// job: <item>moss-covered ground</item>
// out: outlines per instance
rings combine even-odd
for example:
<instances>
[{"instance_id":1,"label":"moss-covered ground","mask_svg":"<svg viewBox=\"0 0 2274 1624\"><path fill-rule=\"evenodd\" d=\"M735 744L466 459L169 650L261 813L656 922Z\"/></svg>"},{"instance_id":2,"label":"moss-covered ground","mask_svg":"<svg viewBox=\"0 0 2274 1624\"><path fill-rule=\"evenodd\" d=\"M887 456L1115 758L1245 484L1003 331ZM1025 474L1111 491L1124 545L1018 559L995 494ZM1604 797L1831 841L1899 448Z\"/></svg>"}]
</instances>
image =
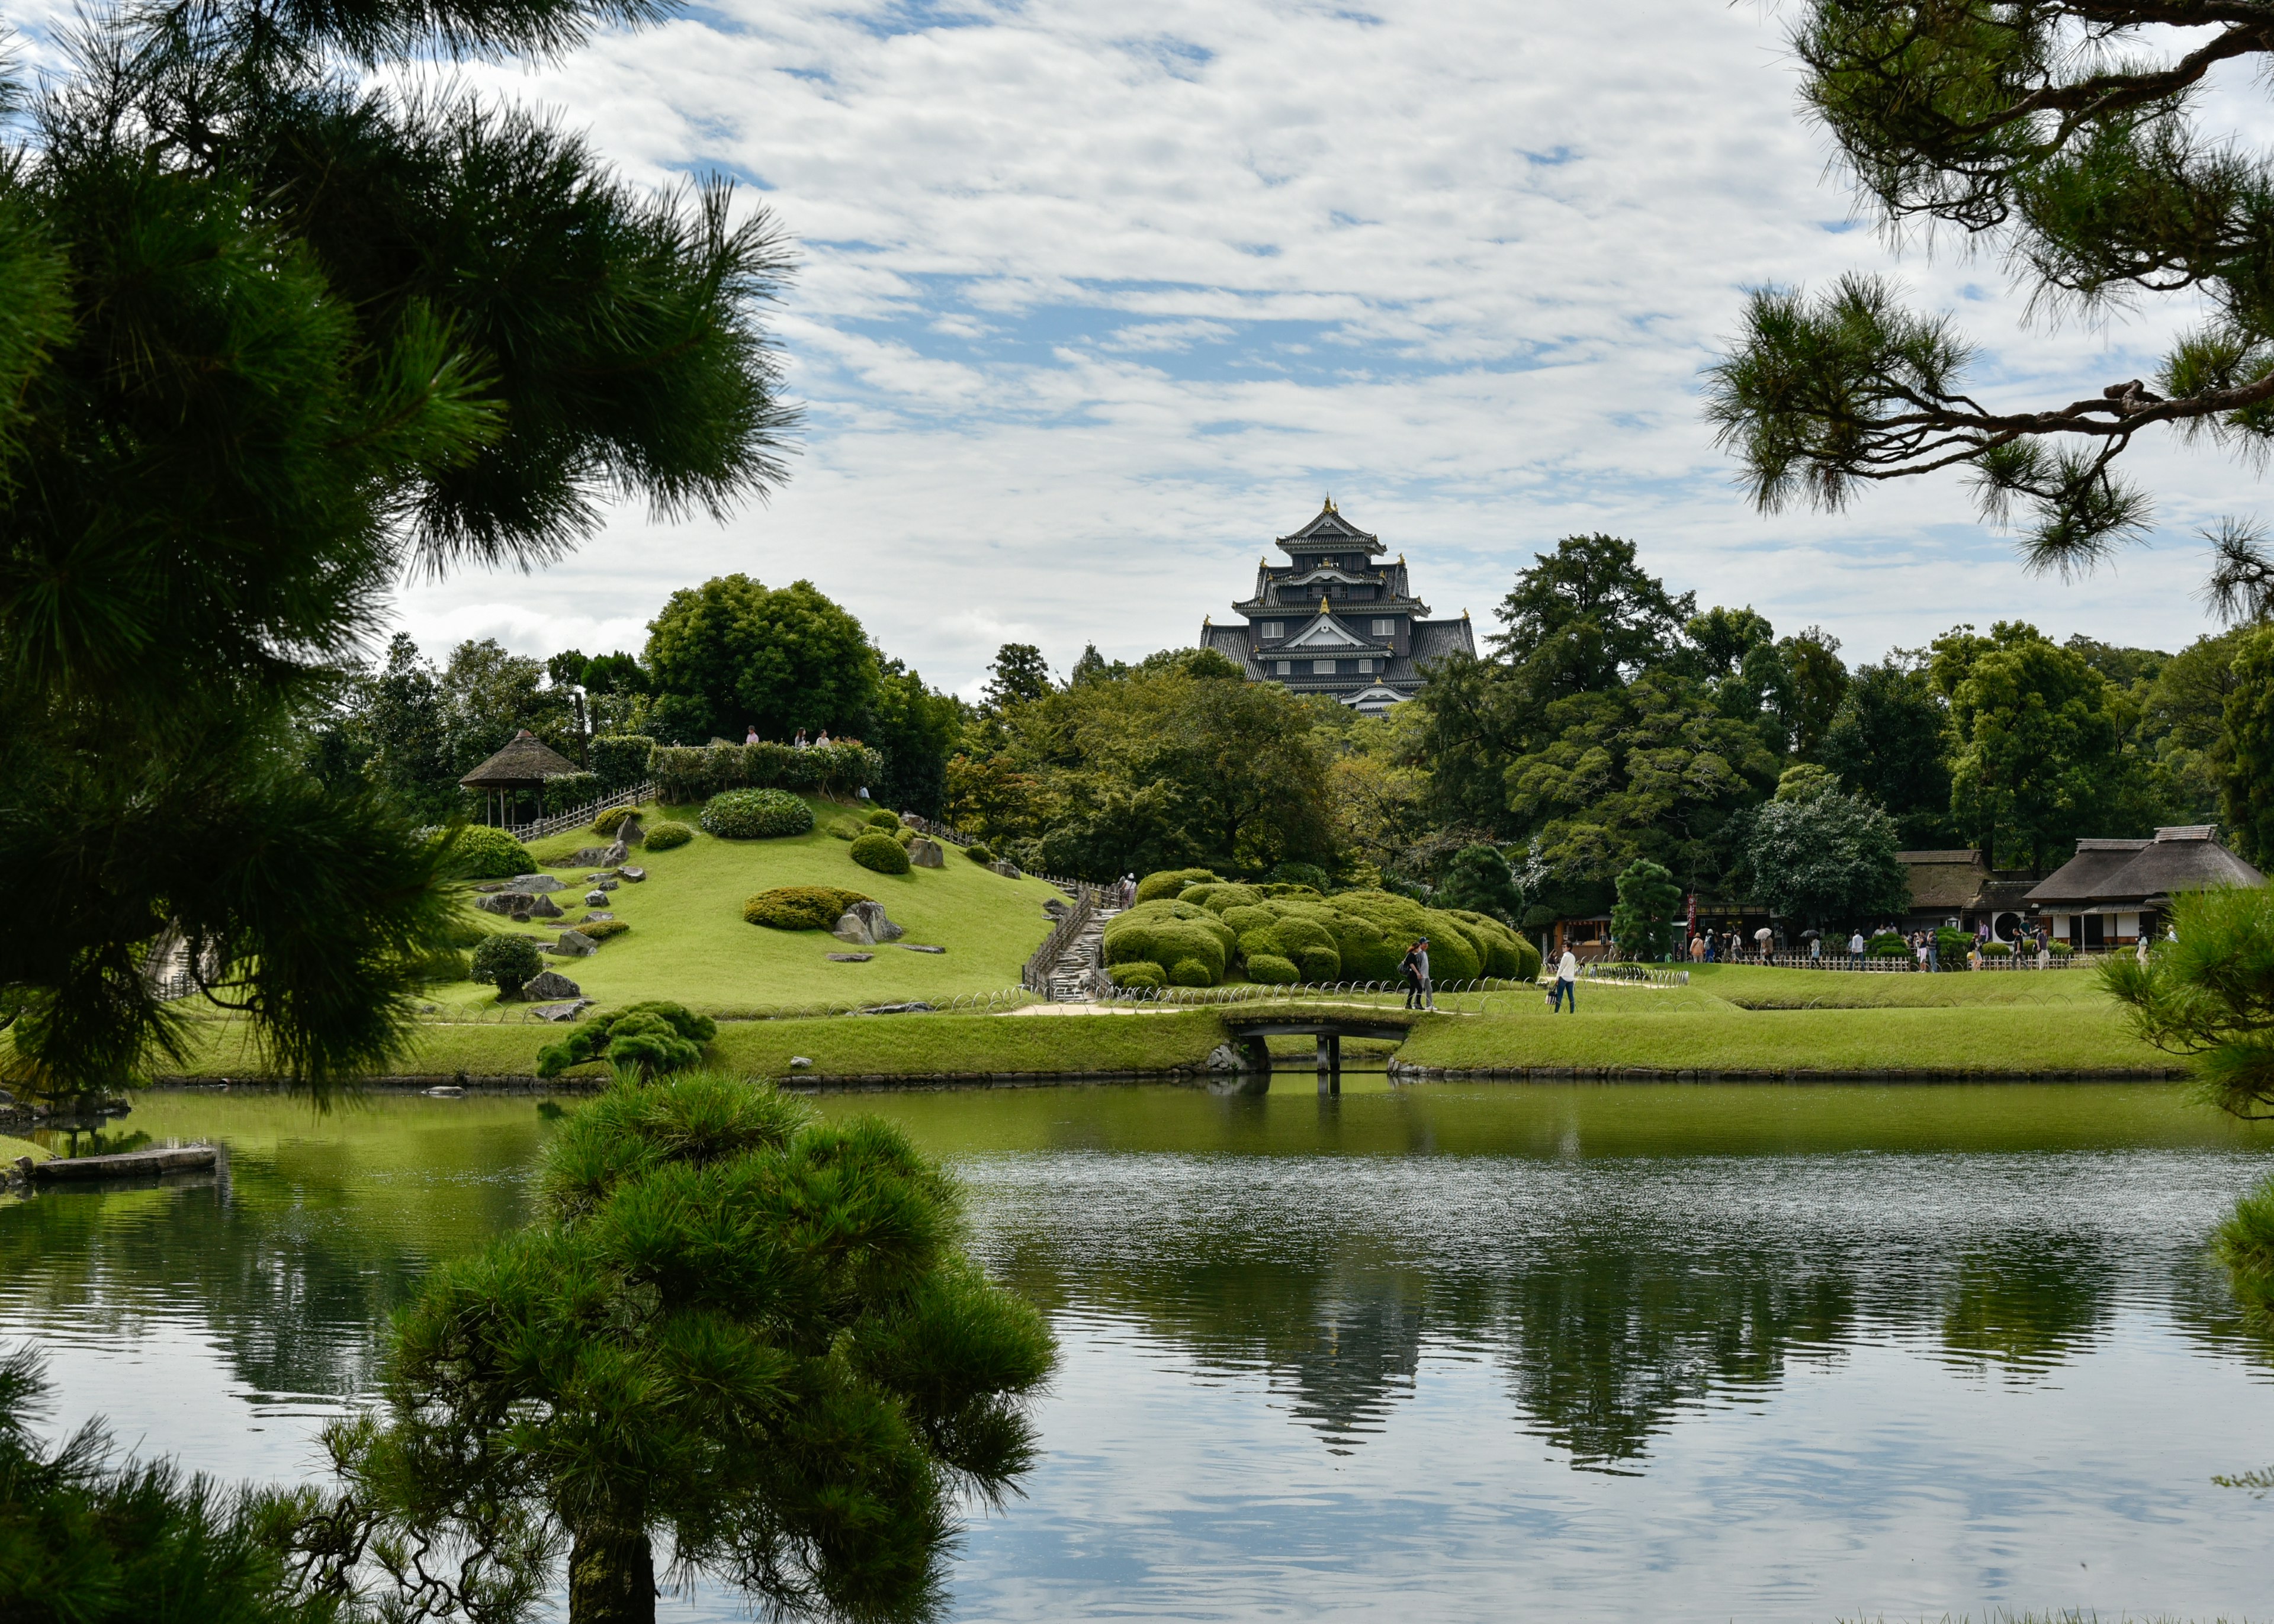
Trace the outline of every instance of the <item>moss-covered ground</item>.
<instances>
[{"instance_id":1,"label":"moss-covered ground","mask_svg":"<svg viewBox=\"0 0 2274 1624\"><path fill-rule=\"evenodd\" d=\"M852 815L845 808L817 801L817 826L807 835L761 840L721 840L699 831L699 807L671 808L665 814L698 829L691 843L666 852L636 851L631 860L650 876L611 892L606 910L630 927L587 959L547 959L591 997L611 1004L666 998L715 1014L862 1002L929 1001L1017 986L1023 966L1051 929L1041 904L1063 894L1038 878L1007 879L946 847L945 867L894 876L874 873L851 862L848 843L825 833L829 822ZM907 932L901 943L855 951L824 931L779 931L743 921L743 901L761 890L822 884L856 891L876 898ZM583 869L562 866L577 849L606 842L585 830L537 844L532 853L571 889L553 895L567 917L543 932L478 912L471 916L486 927L548 943L584 914ZM495 1011L493 989L463 982L434 990L438 1003L471 1013ZM832 963L828 952L874 951L867 963ZM940 954L912 952L904 944L942 947Z\"/></svg>"}]
</instances>

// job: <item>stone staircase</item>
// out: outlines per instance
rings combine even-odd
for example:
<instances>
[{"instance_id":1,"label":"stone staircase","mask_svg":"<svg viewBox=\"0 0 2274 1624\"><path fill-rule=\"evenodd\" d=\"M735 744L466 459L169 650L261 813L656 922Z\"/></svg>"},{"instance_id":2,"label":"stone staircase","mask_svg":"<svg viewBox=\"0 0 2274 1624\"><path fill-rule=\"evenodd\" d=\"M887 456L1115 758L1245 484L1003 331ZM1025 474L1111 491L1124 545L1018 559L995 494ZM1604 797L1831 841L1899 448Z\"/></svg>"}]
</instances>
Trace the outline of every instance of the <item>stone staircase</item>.
<instances>
[{"instance_id":1,"label":"stone staircase","mask_svg":"<svg viewBox=\"0 0 2274 1624\"><path fill-rule=\"evenodd\" d=\"M1091 999L1094 977L1102 968L1102 937L1106 923L1120 911L1117 908L1101 907L1095 912L1081 931L1064 946L1048 974L1049 997L1053 1002L1081 1002Z\"/></svg>"}]
</instances>

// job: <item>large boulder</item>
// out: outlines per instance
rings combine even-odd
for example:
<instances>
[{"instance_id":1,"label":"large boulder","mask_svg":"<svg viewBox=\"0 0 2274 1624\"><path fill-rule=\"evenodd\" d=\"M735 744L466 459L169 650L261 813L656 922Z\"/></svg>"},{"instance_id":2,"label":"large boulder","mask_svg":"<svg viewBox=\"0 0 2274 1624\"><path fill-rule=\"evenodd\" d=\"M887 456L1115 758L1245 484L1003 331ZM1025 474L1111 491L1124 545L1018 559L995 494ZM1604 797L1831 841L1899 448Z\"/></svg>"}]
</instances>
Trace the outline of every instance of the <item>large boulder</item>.
<instances>
[{"instance_id":1,"label":"large boulder","mask_svg":"<svg viewBox=\"0 0 2274 1624\"><path fill-rule=\"evenodd\" d=\"M919 837L908 842L907 849L909 861L914 867L930 868L944 868L944 859L940 846L930 838Z\"/></svg>"},{"instance_id":2,"label":"large boulder","mask_svg":"<svg viewBox=\"0 0 2274 1624\"><path fill-rule=\"evenodd\" d=\"M567 956L585 957L596 952L599 945L598 941L574 929L561 931L555 946L548 950Z\"/></svg>"},{"instance_id":3,"label":"large boulder","mask_svg":"<svg viewBox=\"0 0 2274 1624\"><path fill-rule=\"evenodd\" d=\"M878 943L887 943L898 940L906 934L904 929L889 919L884 905L875 901L864 900L852 905L847 912L859 916L866 922L871 941Z\"/></svg>"},{"instance_id":4,"label":"large boulder","mask_svg":"<svg viewBox=\"0 0 2274 1624\"><path fill-rule=\"evenodd\" d=\"M598 908L604 907L608 900L606 891L596 888L585 895L584 901L588 908Z\"/></svg>"},{"instance_id":5,"label":"large boulder","mask_svg":"<svg viewBox=\"0 0 2274 1624\"><path fill-rule=\"evenodd\" d=\"M875 939L870 929L866 920L857 913L847 911L839 918L832 929L832 934L839 939L852 944L862 946L875 945Z\"/></svg>"},{"instance_id":6,"label":"large boulder","mask_svg":"<svg viewBox=\"0 0 2274 1624\"><path fill-rule=\"evenodd\" d=\"M549 969L542 972L523 985L521 991L522 999L531 1002L549 1002L582 997L581 989L576 983L557 972Z\"/></svg>"},{"instance_id":7,"label":"large boulder","mask_svg":"<svg viewBox=\"0 0 2274 1624\"><path fill-rule=\"evenodd\" d=\"M644 868L636 867L619 867L617 872L621 878L629 883L638 883L644 882L647 876Z\"/></svg>"},{"instance_id":8,"label":"large boulder","mask_svg":"<svg viewBox=\"0 0 2274 1624\"><path fill-rule=\"evenodd\" d=\"M553 1023L565 1023L576 1020L584 1010L591 1006L593 1000L581 996L560 1002L532 1006L526 1013L532 1019Z\"/></svg>"},{"instance_id":9,"label":"large boulder","mask_svg":"<svg viewBox=\"0 0 2274 1624\"><path fill-rule=\"evenodd\" d=\"M525 914L528 898L516 893L477 895L473 903L477 909L501 916L511 916L516 911L516 906L518 902Z\"/></svg>"},{"instance_id":10,"label":"large boulder","mask_svg":"<svg viewBox=\"0 0 2274 1624\"><path fill-rule=\"evenodd\" d=\"M624 862L628 856L627 846L620 839L609 846L581 848L574 853L567 867L611 868Z\"/></svg>"},{"instance_id":11,"label":"large boulder","mask_svg":"<svg viewBox=\"0 0 2274 1624\"><path fill-rule=\"evenodd\" d=\"M991 871L1006 877L1016 879L1021 877L1021 870L1008 860L999 860L986 865Z\"/></svg>"},{"instance_id":12,"label":"large boulder","mask_svg":"<svg viewBox=\"0 0 2274 1624\"><path fill-rule=\"evenodd\" d=\"M533 895L540 895L567 889L563 882L546 873L517 876L504 886L504 892Z\"/></svg>"},{"instance_id":13,"label":"large boulder","mask_svg":"<svg viewBox=\"0 0 2274 1624\"><path fill-rule=\"evenodd\" d=\"M562 917L562 911L549 896L540 895L530 898L529 906L525 910L515 909L514 914L515 918L553 919Z\"/></svg>"}]
</instances>

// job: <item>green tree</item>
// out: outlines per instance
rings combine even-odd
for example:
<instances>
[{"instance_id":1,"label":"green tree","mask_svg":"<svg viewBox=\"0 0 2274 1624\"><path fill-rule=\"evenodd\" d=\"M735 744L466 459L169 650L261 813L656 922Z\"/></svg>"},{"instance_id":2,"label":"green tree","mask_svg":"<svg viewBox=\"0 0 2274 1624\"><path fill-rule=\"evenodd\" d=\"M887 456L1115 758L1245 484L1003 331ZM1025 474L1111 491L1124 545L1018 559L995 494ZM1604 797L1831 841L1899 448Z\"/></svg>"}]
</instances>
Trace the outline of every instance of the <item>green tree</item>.
<instances>
[{"instance_id":1,"label":"green tree","mask_svg":"<svg viewBox=\"0 0 2274 1624\"><path fill-rule=\"evenodd\" d=\"M712 184L660 199L625 185L558 125L471 94L397 92L398 70L447 56L565 52L597 26L650 22L662 9L594 0L529 0L510 8L378 0L347 11L215 4L98 10L62 40L65 58L18 125L28 144L0 171L0 272L11 291L0 341L0 821L40 929L0 945L0 984L20 1006L5 1065L44 1090L117 1085L155 1048L178 1053L180 1019L152 992L147 960L163 937L240 1007L284 1074L319 1084L379 1064L398 1047L442 913L433 862L402 808L302 772L290 718L310 688L335 679L404 570L549 560L595 527L604 495L719 513L778 478L786 413L759 312L787 267L771 222Z\"/></svg>"},{"instance_id":2,"label":"green tree","mask_svg":"<svg viewBox=\"0 0 2274 1624\"><path fill-rule=\"evenodd\" d=\"M1895 820L1904 846L1914 848L1945 847L1960 837L1951 821L1951 785L1947 750L1947 702L1929 677L1924 663L1897 654L1882 663L1858 666L1826 734L1818 757L1849 790L1886 808Z\"/></svg>"},{"instance_id":3,"label":"green tree","mask_svg":"<svg viewBox=\"0 0 2274 1624\"><path fill-rule=\"evenodd\" d=\"M2161 797L2168 803L2172 823L2201 823L2219 820L2228 756L2224 709L2235 687L2234 658L2240 645L2251 631L2246 628L2202 636L2165 660L2135 688L2138 718L2135 733L2142 753L2152 762Z\"/></svg>"},{"instance_id":4,"label":"green tree","mask_svg":"<svg viewBox=\"0 0 2274 1624\"><path fill-rule=\"evenodd\" d=\"M2233 685L2223 706L2223 808L2225 823L2243 854L2263 864L2274 862L2274 628L2260 628L2241 640L2232 662Z\"/></svg>"},{"instance_id":5,"label":"green tree","mask_svg":"<svg viewBox=\"0 0 2274 1624\"><path fill-rule=\"evenodd\" d=\"M2064 848L2080 836L2127 834L2141 815L2133 797L2136 763L2121 750L2127 721L2120 694L2075 651L2058 647L2025 622L1998 622L1985 639L1962 627L1934 643L1930 678L1949 700L1952 740L1952 813L1995 866L2002 856L2040 872L2067 853Z\"/></svg>"},{"instance_id":6,"label":"green tree","mask_svg":"<svg viewBox=\"0 0 2274 1624\"><path fill-rule=\"evenodd\" d=\"M716 734L739 741L751 725L765 738L788 740L797 729L850 733L873 705L881 673L879 658L856 619L804 580L773 590L740 573L674 592L651 627L644 659L660 700L654 726L679 741L699 743Z\"/></svg>"},{"instance_id":7,"label":"green tree","mask_svg":"<svg viewBox=\"0 0 2274 1624\"><path fill-rule=\"evenodd\" d=\"M897 659L885 659L880 665L877 684L868 711L856 724L860 738L884 754L885 774L872 792L886 807L940 817L946 800L946 763L960 740L965 706L953 695L928 688L920 675Z\"/></svg>"},{"instance_id":8,"label":"green tree","mask_svg":"<svg viewBox=\"0 0 2274 1624\"><path fill-rule=\"evenodd\" d=\"M1771 511L1799 498L1837 509L1865 482L1964 469L1987 520L2019 520L2024 556L2039 568L2084 568L2150 523L2148 497L2116 475L2115 460L2139 437L2205 436L2254 455L2274 431L2274 316L2258 247L2274 228L2274 168L2264 154L2198 127L2193 105L2210 73L2225 63L2264 62L2274 42L2254 11L2120 0L1808 0L1791 41L1806 71L1803 100L1879 220L1924 240L1939 225L2003 256L2036 305L2110 314L2143 296L2181 293L2203 311L2174 341L2153 380L2094 380L2035 410L1982 403L1967 376L1976 351L1947 317L1912 312L1888 282L1851 274L1817 296L1773 288L1754 294L1732 352L1711 373L1707 415L1743 461L1757 503ZM2254 531L2231 523L2219 530L2213 590L2230 612L2256 615L2274 579Z\"/></svg>"},{"instance_id":9,"label":"green tree","mask_svg":"<svg viewBox=\"0 0 2274 1624\"><path fill-rule=\"evenodd\" d=\"M644 1086L621 1081L577 1112L545 1153L537 1222L476 1257L437 1267L396 1327L384 1378L388 1422L335 1428L333 1446L350 1484L331 1554L397 1539L459 1554L460 1573L541 1571L566 1544L571 1624L647 1624L655 1617L655 1539L675 1567L708 1574L784 1615L922 1620L939 1613L960 1493L998 1503L1033 1462L1035 1440L1025 1404L1050 1371L1055 1351L1039 1314L989 1281L962 1252L963 1227L953 1184L881 1120L823 1124L771 1087L697 1072Z\"/></svg>"},{"instance_id":10,"label":"green tree","mask_svg":"<svg viewBox=\"0 0 2274 1624\"><path fill-rule=\"evenodd\" d=\"M1611 932L1626 958L1645 961L1661 961L1670 957L1684 892L1664 865L1639 858L1619 875L1615 883L1617 899L1611 914Z\"/></svg>"},{"instance_id":11,"label":"green tree","mask_svg":"<svg viewBox=\"0 0 2274 1624\"><path fill-rule=\"evenodd\" d=\"M998 711L1013 704L1030 703L1047 696L1053 687L1048 665L1036 645L1023 643L1005 643L990 666L990 678L983 694L983 703ZM1091 669L1094 673L1103 666L1101 659ZM1095 655L1094 647L1087 651Z\"/></svg>"},{"instance_id":12,"label":"green tree","mask_svg":"<svg viewBox=\"0 0 2274 1624\"><path fill-rule=\"evenodd\" d=\"M1487 844L1473 844L1463 847L1452 857L1431 900L1435 907L1484 913L1515 926L1520 921L1524 906L1507 857L1496 848Z\"/></svg>"},{"instance_id":13,"label":"green tree","mask_svg":"<svg viewBox=\"0 0 2274 1624\"><path fill-rule=\"evenodd\" d=\"M1489 640L1494 651L1513 666L1531 666L1537 673L1536 688L1544 698L1615 687L1622 679L1667 659L1675 651L1684 622L1695 613L1694 595L1668 596L1661 583L1639 567L1635 543L1605 534L1562 538L1553 553L1537 554L1533 567L1518 574L1515 585L1496 610L1504 629Z\"/></svg>"},{"instance_id":14,"label":"green tree","mask_svg":"<svg viewBox=\"0 0 2274 1624\"><path fill-rule=\"evenodd\" d=\"M1778 916L1811 926L1878 924L1906 914L1910 905L1908 872L1897 860L1898 835L1893 818L1865 799L1817 783L1801 782L1789 798L1784 793L1746 815L1744 865L1748 891Z\"/></svg>"}]
</instances>

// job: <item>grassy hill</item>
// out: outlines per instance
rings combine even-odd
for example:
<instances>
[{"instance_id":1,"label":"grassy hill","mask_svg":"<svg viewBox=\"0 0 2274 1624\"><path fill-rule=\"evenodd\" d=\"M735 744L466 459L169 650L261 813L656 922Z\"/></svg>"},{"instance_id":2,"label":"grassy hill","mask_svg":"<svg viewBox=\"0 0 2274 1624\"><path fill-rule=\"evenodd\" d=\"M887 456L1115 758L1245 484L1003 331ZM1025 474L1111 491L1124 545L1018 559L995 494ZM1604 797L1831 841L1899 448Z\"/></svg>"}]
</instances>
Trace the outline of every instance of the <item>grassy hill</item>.
<instances>
[{"instance_id":1,"label":"grassy hill","mask_svg":"<svg viewBox=\"0 0 2274 1624\"><path fill-rule=\"evenodd\" d=\"M698 829L692 843L673 850L634 853L650 878L614 891L606 909L631 928L587 959L547 959L590 996L609 1005L652 997L670 999L716 1015L833 1002L927 1000L1017 986L1023 966L1051 928L1041 905L1063 894L1042 880L1005 878L947 847L945 867L894 876L872 873L850 861L847 843L824 831L846 808L817 800L817 828L807 835L758 840L722 840L699 831L699 808L676 808L664 813ZM793 885L830 885L859 891L878 901L907 933L903 943L940 946L941 955L910 952L900 943L855 951L824 931L779 931L743 921L742 904L757 891ZM548 943L584 914L581 868L553 867L600 838L585 830L538 843L533 853L571 889L553 895L567 917L543 932L479 913L473 917L486 927ZM435 991L437 1001L477 1010L495 1006L490 988L463 983ZM874 951L868 964L830 963L828 952Z\"/></svg>"}]
</instances>

